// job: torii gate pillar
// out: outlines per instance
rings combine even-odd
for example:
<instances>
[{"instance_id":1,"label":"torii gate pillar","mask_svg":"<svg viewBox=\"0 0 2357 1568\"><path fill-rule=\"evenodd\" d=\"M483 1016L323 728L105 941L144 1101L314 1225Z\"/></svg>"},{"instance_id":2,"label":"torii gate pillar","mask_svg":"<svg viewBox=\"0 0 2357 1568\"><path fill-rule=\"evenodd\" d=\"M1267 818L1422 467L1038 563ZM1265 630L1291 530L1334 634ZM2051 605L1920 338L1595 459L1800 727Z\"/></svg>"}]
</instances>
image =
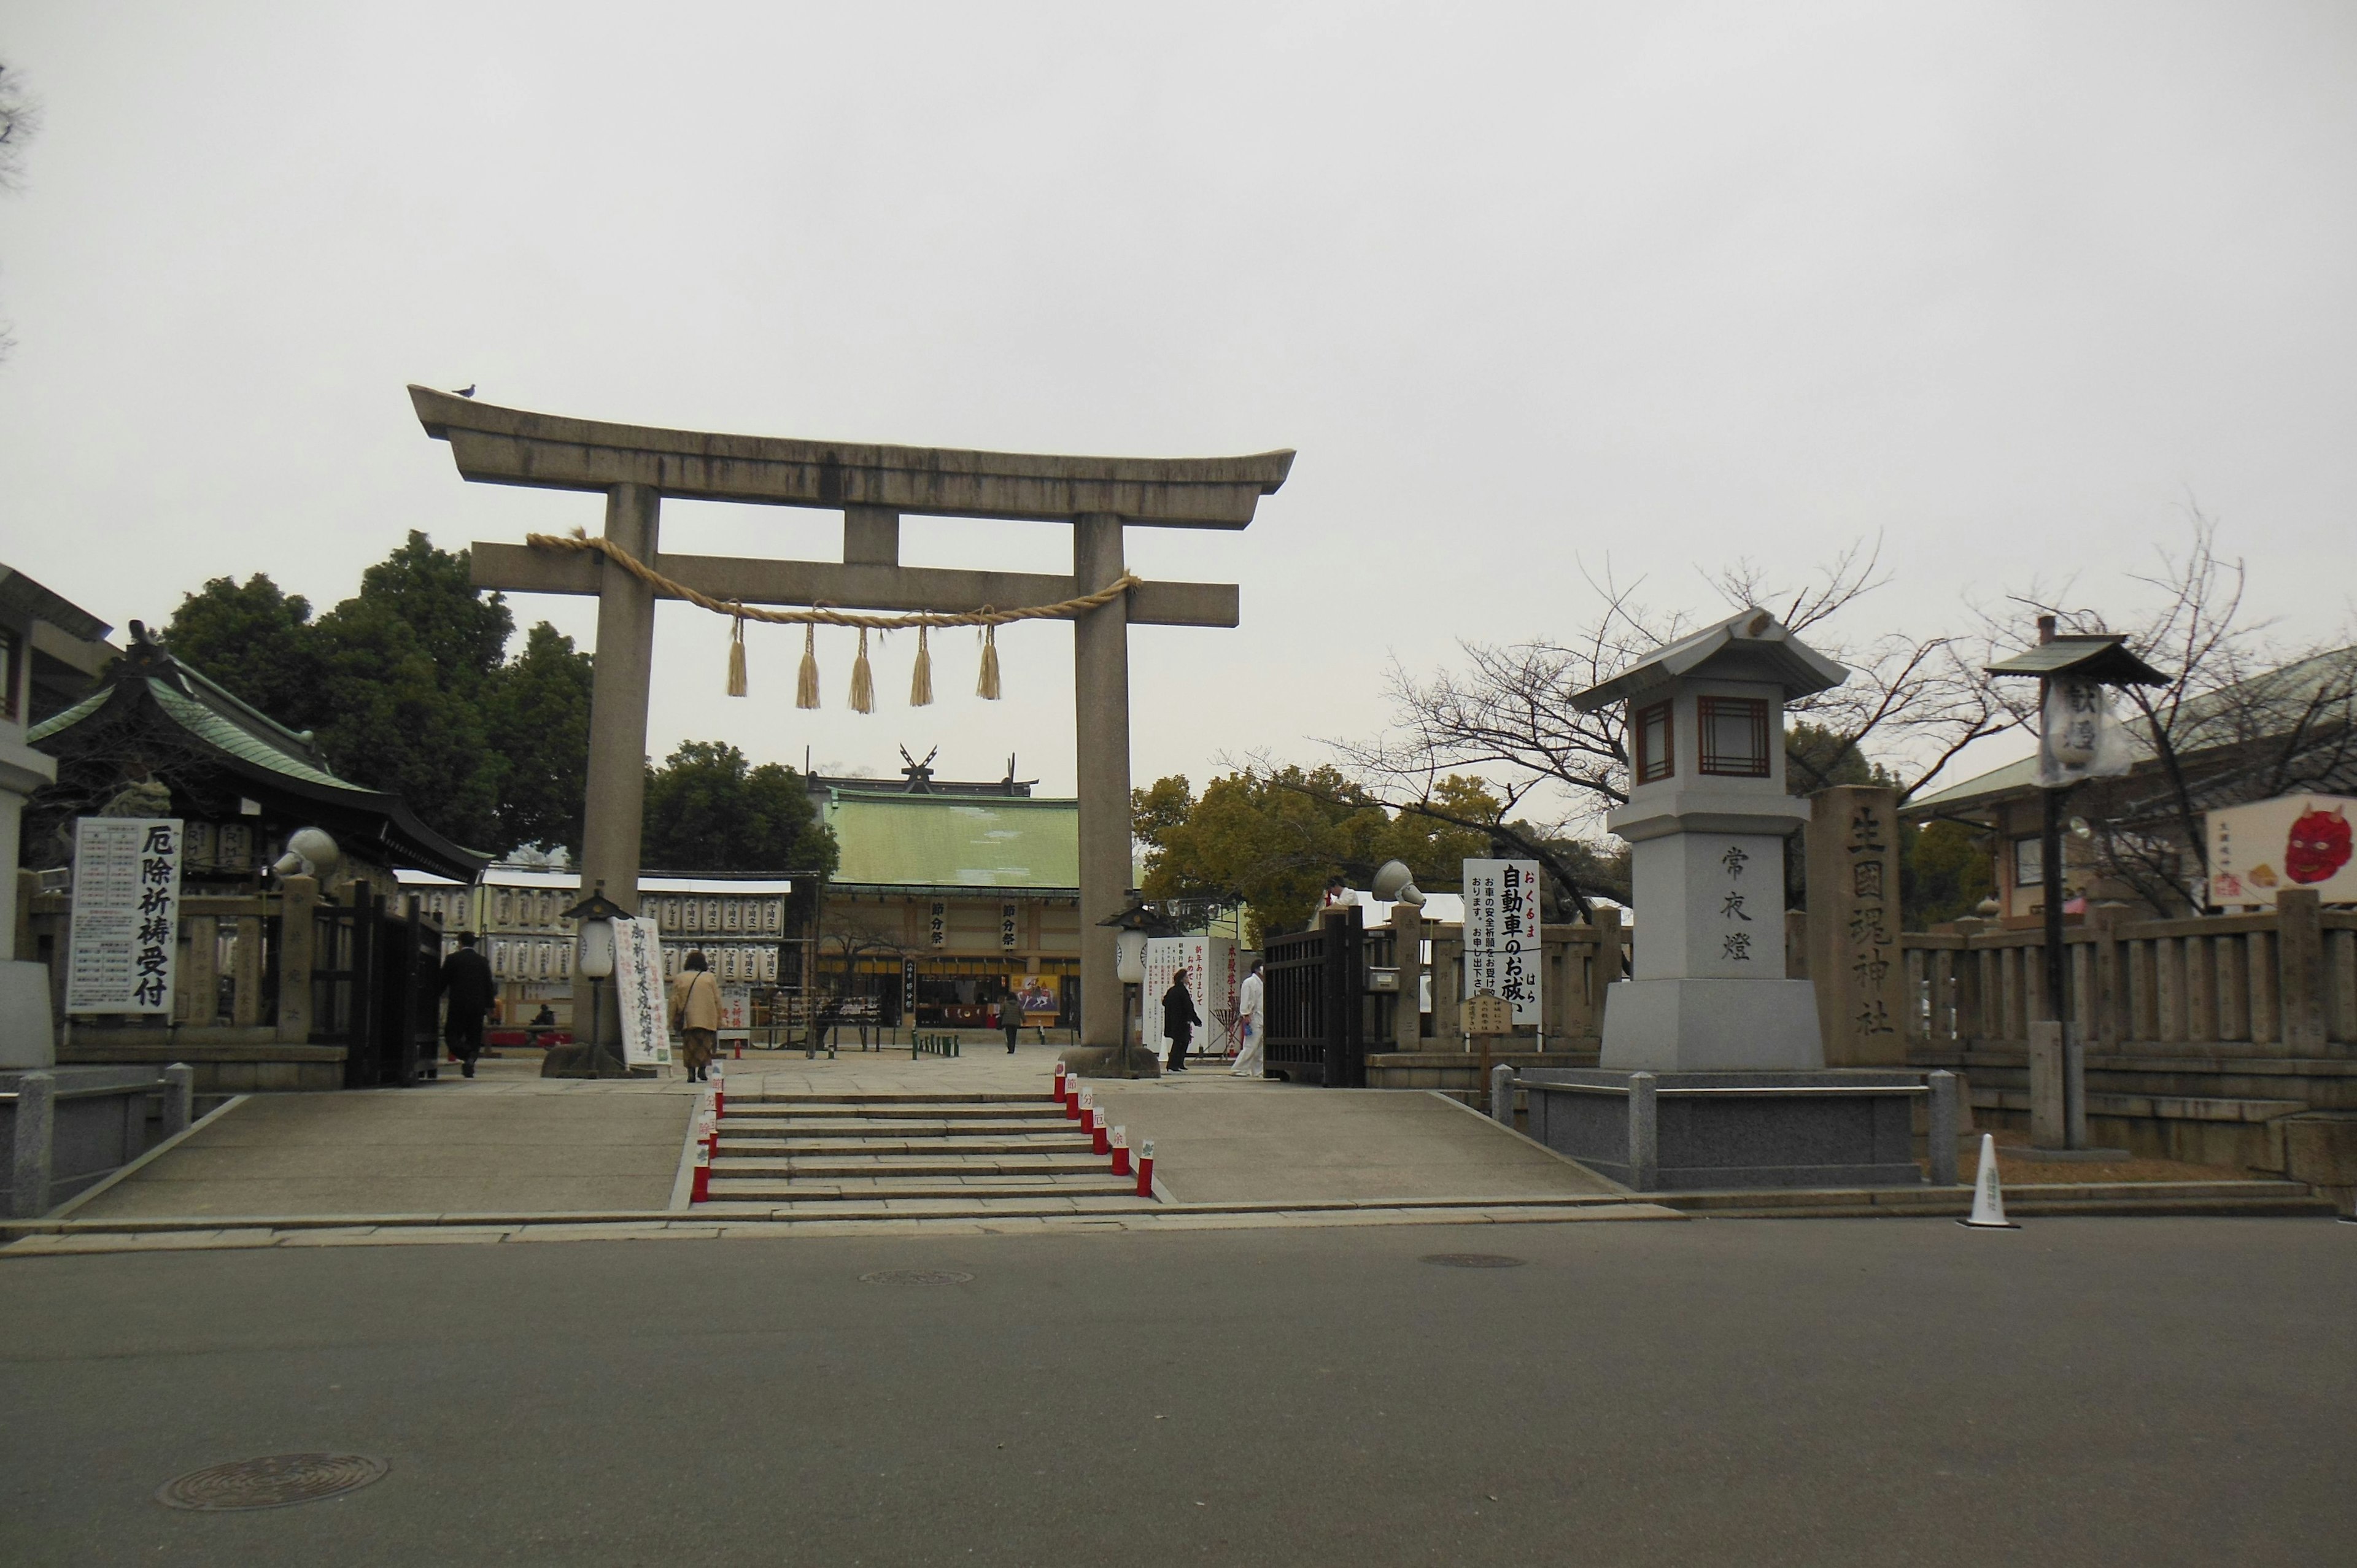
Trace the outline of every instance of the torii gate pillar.
<instances>
[{"instance_id":1,"label":"torii gate pillar","mask_svg":"<svg viewBox=\"0 0 2357 1568\"><path fill-rule=\"evenodd\" d=\"M462 478L475 481L603 493L607 537L672 582L714 598L741 603L953 614L1082 598L1124 576L1125 526L1241 530L1289 474L1292 451L1200 460L1066 456L826 443L639 427L538 414L411 386L412 403L428 436L448 442ZM1125 908L1131 870L1127 628L1133 624L1234 628L1241 618L1235 585L1149 582L1074 619L1082 1047L1072 1059L1082 1072L1122 1071L1124 1014L1113 930L1102 924ZM474 584L505 591L596 594L599 599L584 834L583 877L623 908L636 911L654 607L662 594L604 558L479 541L470 552ZM841 563L667 555L659 550L659 504L664 496L840 510L845 521ZM902 514L1058 521L1074 530L1071 576L901 566L897 552Z\"/></svg>"},{"instance_id":2,"label":"torii gate pillar","mask_svg":"<svg viewBox=\"0 0 2357 1568\"><path fill-rule=\"evenodd\" d=\"M1126 605L1119 598L1075 619L1074 629L1082 1004L1080 1043L1092 1047L1120 1046L1126 1015L1117 970L1116 932L1098 923L1124 908L1132 874L1130 736ZM1125 570L1122 518L1091 513L1074 519L1074 576L1081 595L1091 593L1118 579Z\"/></svg>"},{"instance_id":3,"label":"torii gate pillar","mask_svg":"<svg viewBox=\"0 0 2357 1568\"><path fill-rule=\"evenodd\" d=\"M602 883L608 897L635 913L642 838L644 782L655 597L653 589L612 562L598 560L598 607L586 785L581 892L585 897ZM652 561L658 553L660 494L647 485L619 484L607 491L605 535L640 561ZM619 1015L608 1019L608 1037L619 1037Z\"/></svg>"}]
</instances>

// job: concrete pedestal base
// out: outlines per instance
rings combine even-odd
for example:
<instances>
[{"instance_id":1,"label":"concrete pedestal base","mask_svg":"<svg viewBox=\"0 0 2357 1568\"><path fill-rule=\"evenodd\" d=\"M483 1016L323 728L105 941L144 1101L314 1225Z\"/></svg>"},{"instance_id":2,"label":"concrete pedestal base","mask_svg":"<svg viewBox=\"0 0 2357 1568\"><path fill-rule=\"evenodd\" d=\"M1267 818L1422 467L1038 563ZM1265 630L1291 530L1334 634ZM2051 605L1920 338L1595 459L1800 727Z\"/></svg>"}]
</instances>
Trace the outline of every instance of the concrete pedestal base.
<instances>
[{"instance_id":1,"label":"concrete pedestal base","mask_svg":"<svg viewBox=\"0 0 2357 1568\"><path fill-rule=\"evenodd\" d=\"M624 1064L610 1047L598 1047L594 1063L591 1058L592 1047L584 1043L550 1047L544 1057L541 1074L544 1078L597 1078L619 1079L638 1076L654 1077L651 1068L637 1073Z\"/></svg>"},{"instance_id":2,"label":"concrete pedestal base","mask_svg":"<svg viewBox=\"0 0 2357 1568\"><path fill-rule=\"evenodd\" d=\"M45 965L23 961L0 961L0 1069L45 1069L55 1065L55 1043L50 1013L49 975Z\"/></svg>"},{"instance_id":3,"label":"concrete pedestal base","mask_svg":"<svg viewBox=\"0 0 2357 1568\"><path fill-rule=\"evenodd\" d=\"M1660 978L1615 982L1607 987L1599 1066L1605 1069L1658 1072L1823 1069L1824 1061L1813 986L1807 980Z\"/></svg>"},{"instance_id":4,"label":"concrete pedestal base","mask_svg":"<svg viewBox=\"0 0 2357 1568\"><path fill-rule=\"evenodd\" d=\"M1526 1095L1529 1134L1550 1148L1637 1192L1740 1187L1914 1186L1925 1180L1912 1158L1912 1101L1929 1092L1921 1075L1887 1071L1632 1073L1602 1069L1539 1069L1518 1075Z\"/></svg>"},{"instance_id":5,"label":"concrete pedestal base","mask_svg":"<svg viewBox=\"0 0 2357 1568\"><path fill-rule=\"evenodd\" d=\"M1163 1075L1161 1059L1151 1047L1141 1046L1127 1047L1127 1063L1125 1071L1122 1047L1071 1047L1060 1053L1070 1072L1084 1079L1157 1079Z\"/></svg>"}]
</instances>

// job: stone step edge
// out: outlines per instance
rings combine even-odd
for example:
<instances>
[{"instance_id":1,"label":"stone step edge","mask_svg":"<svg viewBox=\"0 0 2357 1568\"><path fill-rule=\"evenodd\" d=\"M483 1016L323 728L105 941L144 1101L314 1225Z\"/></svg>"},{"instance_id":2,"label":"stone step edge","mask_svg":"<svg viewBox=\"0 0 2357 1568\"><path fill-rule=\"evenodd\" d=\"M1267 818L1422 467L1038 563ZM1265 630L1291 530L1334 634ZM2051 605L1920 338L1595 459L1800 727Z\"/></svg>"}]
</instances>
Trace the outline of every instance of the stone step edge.
<instances>
[{"instance_id":1,"label":"stone step edge","mask_svg":"<svg viewBox=\"0 0 2357 1568\"><path fill-rule=\"evenodd\" d=\"M726 1098L730 1103L787 1104L814 1106L855 1106L910 1103L951 1105L1019 1105L1060 1113L1060 1102L1043 1092L1037 1094L985 1093L888 1093L798 1094L763 1090L728 1091Z\"/></svg>"},{"instance_id":2,"label":"stone step edge","mask_svg":"<svg viewBox=\"0 0 2357 1568\"><path fill-rule=\"evenodd\" d=\"M1726 1188L1658 1192L1641 1195L1647 1201L1671 1202L1693 1211L1738 1208L1763 1209L1867 1203L1891 1210L1958 1202L1969 1204L1973 1189L1967 1181L1950 1187L1864 1187L1842 1188ZM2311 1190L2303 1183L2285 1180L2255 1179L2252 1181L2019 1183L2004 1187L2006 1204L2040 1202L2211 1198L2257 1201L2309 1198Z\"/></svg>"},{"instance_id":3,"label":"stone step edge","mask_svg":"<svg viewBox=\"0 0 2357 1568\"><path fill-rule=\"evenodd\" d=\"M2136 1197L2033 1200L2007 1197L2007 1218L2338 1218L2339 1208L2326 1197L2266 1198ZM1906 1207L1871 1204L1823 1204L1802 1207L1693 1208L1670 1198L1658 1201L1694 1219L1842 1219L1878 1218L1905 1219L1963 1218L1970 1212L1970 1200Z\"/></svg>"},{"instance_id":4,"label":"stone step edge","mask_svg":"<svg viewBox=\"0 0 2357 1568\"><path fill-rule=\"evenodd\" d=\"M650 1224L680 1219L686 1210L653 1209L564 1212L507 1211L318 1216L233 1216L103 1220L0 1219L0 1236L86 1233L152 1233L182 1230L309 1230L404 1227L516 1225ZM1601 1208L1635 1204L1671 1208L1674 1198L1738 1196L1735 1193L1691 1195L1618 1193L1425 1199L1243 1200L1227 1202L1154 1204L1155 1212L1173 1215L1340 1212L1391 1209L1415 1210ZM1858 1189L1816 1190L1820 1206L1849 1212L1847 1206L1823 1202L1880 1191L1913 1189ZM2165 1188L2171 1184L2083 1184L2104 1188L2104 1195L2131 1199L2139 1189ZM2018 1187L2007 1197L2008 1209L2027 1205ZM1959 1187L1954 1203L1968 1209L1970 1188ZM1906 1211L1885 1207L1877 1211L1900 1215ZM2330 1210L2330 1199L2315 1199Z\"/></svg>"}]
</instances>

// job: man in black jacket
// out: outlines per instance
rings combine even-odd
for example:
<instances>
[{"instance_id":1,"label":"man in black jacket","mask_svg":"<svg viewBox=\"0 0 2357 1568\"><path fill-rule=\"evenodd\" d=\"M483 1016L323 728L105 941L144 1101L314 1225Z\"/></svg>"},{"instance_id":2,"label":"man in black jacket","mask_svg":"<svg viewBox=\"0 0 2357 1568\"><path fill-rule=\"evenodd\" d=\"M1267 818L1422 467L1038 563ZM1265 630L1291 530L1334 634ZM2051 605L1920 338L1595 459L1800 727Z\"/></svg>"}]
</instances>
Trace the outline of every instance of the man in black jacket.
<instances>
[{"instance_id":1,"label":"man in black jacket","mask_svg":"<svg viewBox=\"0 0 2357 1568\"><path fill-rule=\"evenodd\" d=\"M484 1022L496 996L496 985L488 961L476 949L476 935L470 931L458 934L458 949L443 961L437 989L448 1000L444 1034L451 1054L459 1060L465 1077L474 1078L477 1059L483 1048Z\"/></svg>"},{"instance_id":2,"label":"man in black jacket","mask_svg":"<svg viewBox=\"0 0 2357 1568\"><path fill-rule=\"evenodd\" d=\"M1202 1023L1188 990L1186 971L1180 970L1176 974L1170 988L1162 998L1164 1030L1170 1042L1167 1071L1182 1073L1193 1028Z\"/></svg>"}]
</instances>

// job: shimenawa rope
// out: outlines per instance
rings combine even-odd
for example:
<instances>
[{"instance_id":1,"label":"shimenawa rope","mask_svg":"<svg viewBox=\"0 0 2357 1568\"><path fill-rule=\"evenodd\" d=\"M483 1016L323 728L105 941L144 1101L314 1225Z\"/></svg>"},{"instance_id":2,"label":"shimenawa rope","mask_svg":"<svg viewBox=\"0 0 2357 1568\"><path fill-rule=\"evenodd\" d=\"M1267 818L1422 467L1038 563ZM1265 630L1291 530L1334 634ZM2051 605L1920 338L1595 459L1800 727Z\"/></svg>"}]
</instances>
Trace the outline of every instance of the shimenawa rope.
<instances>
[{"instance_id":1,"label":"shimenawa rope","mask_svg":"<svg viewBox=\"0 0 2357 1568\"><path fill-rule=\"evenodd\" d=\"M996 627L1022 620L1073 618L1116 600L1143 581L1129 573L1093 593L1047 605L1002 609L987 605L975 611L875 615L837 610L816 605L806 610L771 609L709 596L663 575L609 540L577 531L571 536L528 533L525 543L532 548L600 554L662 594L733 618L727 692L731 696L745 696L743 625L747 620L806 627L805 648L799 674L797 705L808 709L820 705L813 629L819 624L858 628L862 635L854 674L852 705L857 712L873 712L873 683L867 660L867 630L920 629L919 662L912 681L911 702L923 706L931 698L930 651L923 634L930 628L964 626L984 628L984 642L977 695L992 701L1001 696L995 634Z\"/></svg>"}]
</instances>

